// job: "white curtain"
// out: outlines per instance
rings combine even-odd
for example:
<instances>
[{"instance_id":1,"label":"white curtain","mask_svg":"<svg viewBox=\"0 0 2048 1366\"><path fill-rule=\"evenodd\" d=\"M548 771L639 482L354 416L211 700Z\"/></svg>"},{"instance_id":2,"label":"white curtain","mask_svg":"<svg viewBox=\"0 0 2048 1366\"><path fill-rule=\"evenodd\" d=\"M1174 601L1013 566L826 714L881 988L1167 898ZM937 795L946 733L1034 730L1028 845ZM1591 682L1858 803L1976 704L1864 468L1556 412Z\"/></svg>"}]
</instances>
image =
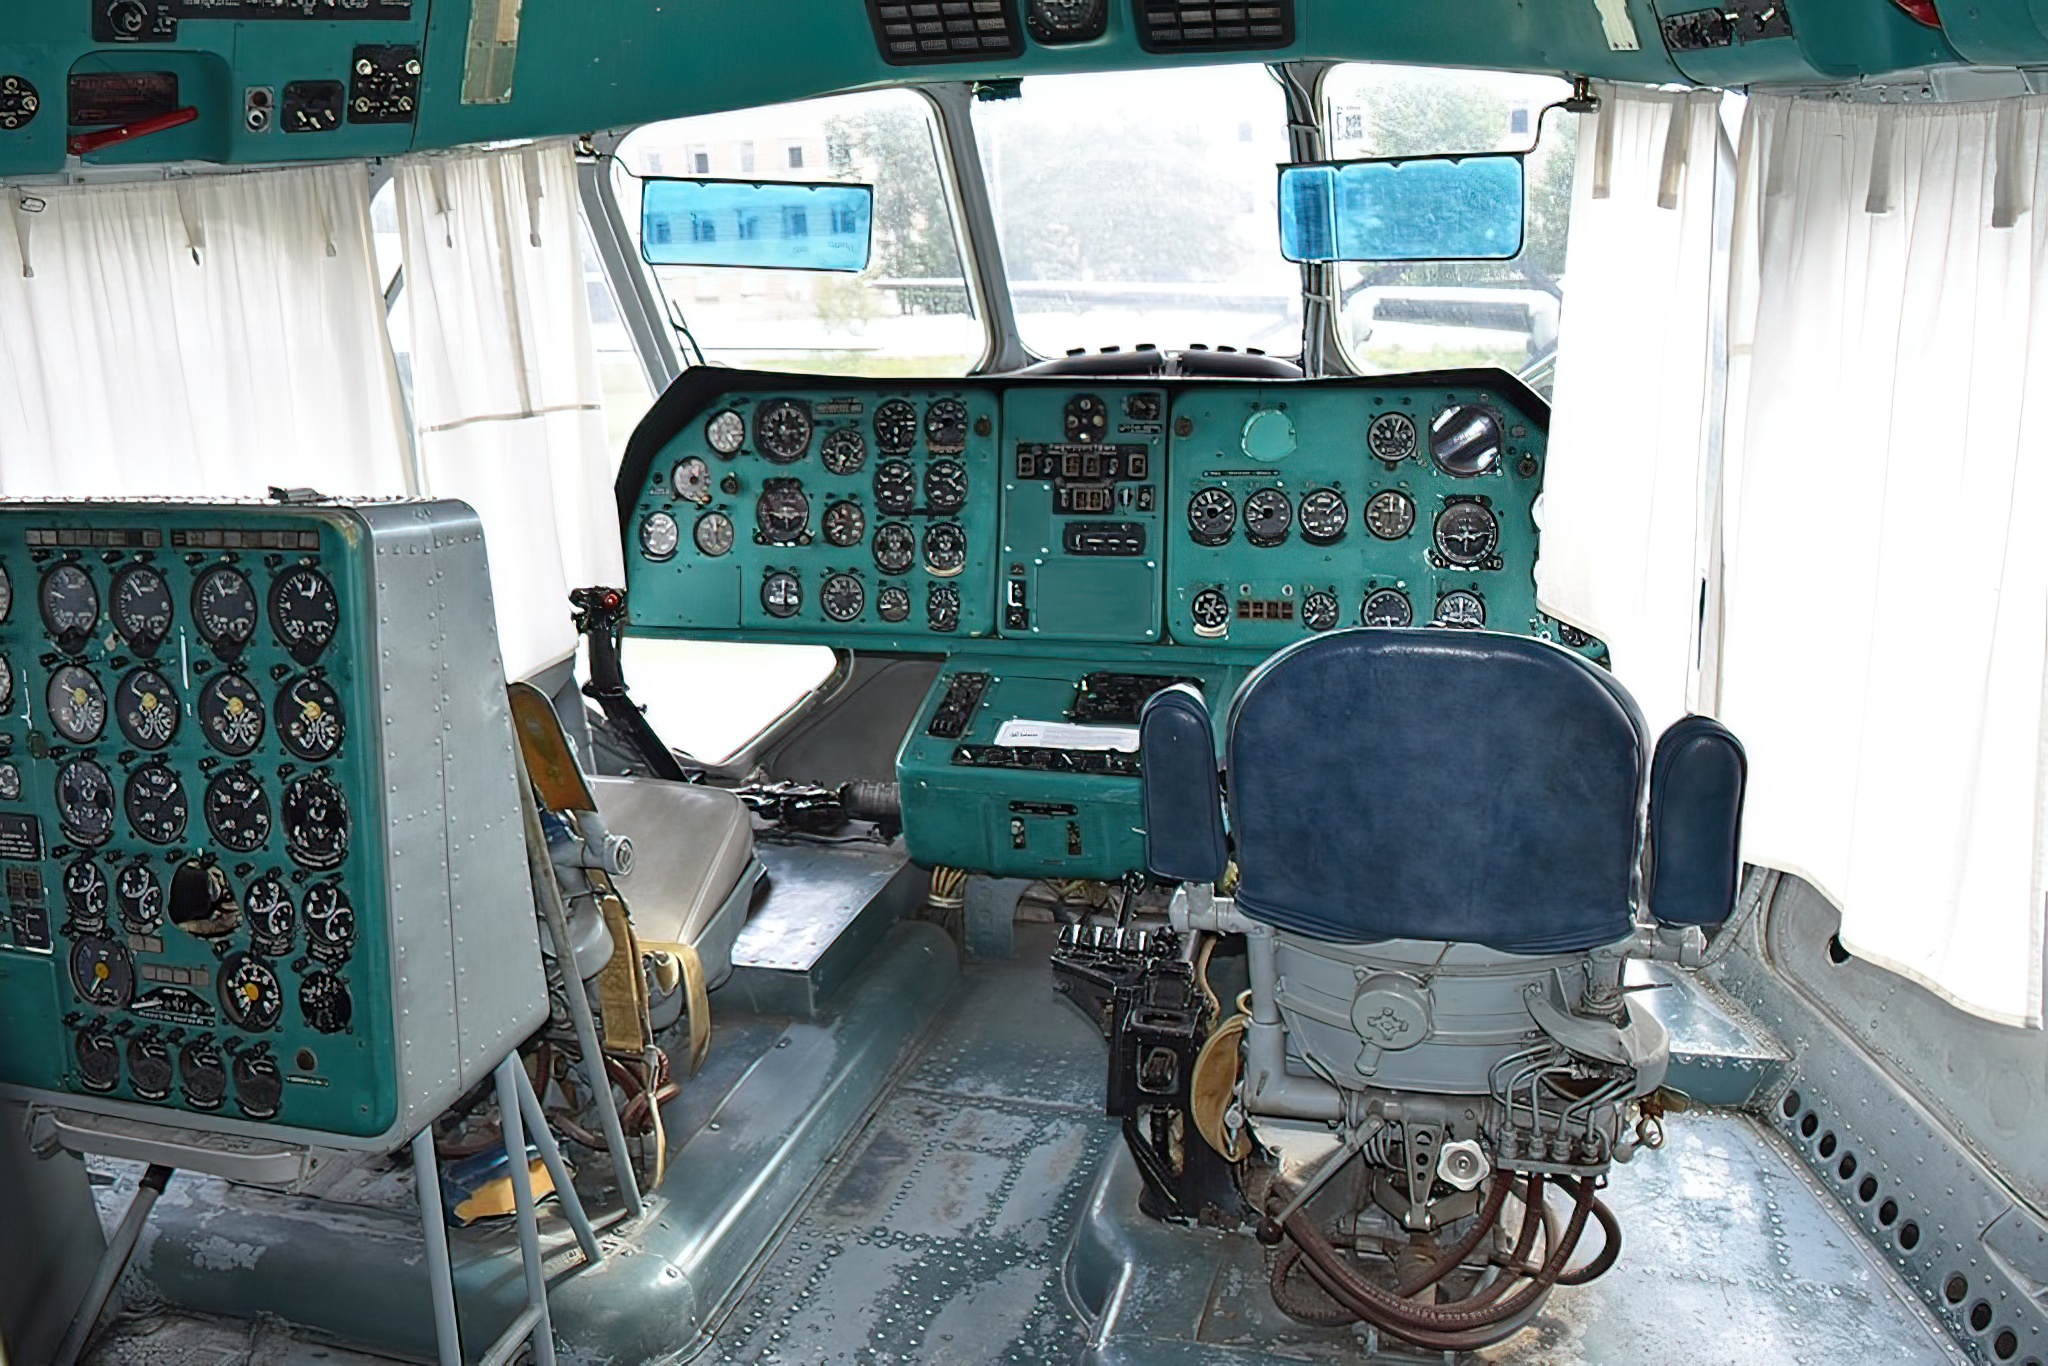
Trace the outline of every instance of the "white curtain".
<instances>
[{"instance_id":1,"label":"white curtain","mask_svg":"<svg viewBox=\"0 0 2048 1366\"><path fill-rule=\"evenodd\" d=\"M1716 189L1720 176L1719 96L1713 92L1674 93L1602 86L1600 111L1580 124L1548 469L1540 511L1543 535L1538 597L1545 610L1606 640L1614 672L1640 704L1655 733L1693 705L1699 613L1707 558L1708 501L1716 273Z\"/></svg>"},{"instance_id":2,"label":"white curtain","mask_svg":"<svg viewBox=\"0 0 2048 1366\"><path fill-rule=\"evenodd\" d=\"M365 166L358 164L107 186L0 189L0 492L10 495L263 495L270 485L304 485L335 495L405 493L408 467L403 406L375 273Z\"/></svg>"},{"instance_id":3,"label":"white curtain","mask_svg":"<svg viewBox=\"0 0 2048 1366\"><path fill-rule=\"evenodd\" d=\"M425 491L470 502L484 521L505 666L513 678L527 676L574 653L576 642L566 595L570 587L622 581L623 568L611 487L612 470L584 276L575 166L566 141L503 150L416 159L401 165L396 184L418 448Z\"/></svg>"},{"instance_id":4,"label":"white curtain","mask_svg":"<svg viewBox=\"0 0 2048 1366\"><path fill-rule=\"evenodd\" d=\"M1749 105L1740 164L1731 336L1725 613L1720 714L1747 745L1752 767L1744 853L1750 860L1800 873L1841 906L1843 945L1997 1021L2039 1024L2042 994L2044 684L2048 678L2048 248L2048 101L1896 107L1758 97Z\"/></svg>"}]
</instances>

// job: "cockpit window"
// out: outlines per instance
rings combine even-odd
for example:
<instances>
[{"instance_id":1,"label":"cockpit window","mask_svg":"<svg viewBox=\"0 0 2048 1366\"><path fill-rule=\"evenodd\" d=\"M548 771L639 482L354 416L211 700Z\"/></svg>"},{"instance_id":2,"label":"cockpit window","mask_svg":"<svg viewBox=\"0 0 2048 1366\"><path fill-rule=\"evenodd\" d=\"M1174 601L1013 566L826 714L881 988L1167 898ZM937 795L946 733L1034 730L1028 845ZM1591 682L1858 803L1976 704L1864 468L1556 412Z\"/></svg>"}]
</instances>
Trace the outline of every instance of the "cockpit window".
<instances>
[{"instance_id":1,"label":"cockpit window","mask_svg":"<svg viewBox=\"0 0 2048 1366\"><path fill-rule=\"evenodd\" d=\"M964 375L986 350L984 330L972 311L948 199L940 174L932 113L923 98L909 91L885 90L644 125L623 141L618 159L632 175L862 182L875 187L874 256L859 274L718 267L653 267L665 295L704 360L743 367L868 375ZM624 215L637 233L640 219L637 182L623 173L616 181Z\"/></svg>"},{"instance_id":2,"label":"cockpit window","mask_svg":"<svg viewBox=\"0 0 2048 1366\"><path fill-rule=\"evenodd\" d=\"M1350 264L1337 267L1340 335L1353 363L1365 373L1492 365L1520 374L1548 397L1564 291L1563 277L1577 133L1575 116L1541 111L1570 93L1567 82L1552 77L1349 64L1332 69L1324 83L1325 114L1333 159L1533 149L1527 160L1527 217L1523 251L1512 261Z\"/></svg>"},{"instance_id":3,"label":"cockpit window","mask_svg":"<svg viewBox=\"0 0 2048 1366\"><path fill-rule=\"evenodd\" d=\"M1284 95L1265 67L1253 65L1025 79L1020 98L978 103L974 123L1022 340L1039 355L1058 356L1075 347L1229 345L1293 356L1301 345L1301 272L1280 256L1277 222L1277 167L1288 155Z\"/></svg>"}]
</instances>

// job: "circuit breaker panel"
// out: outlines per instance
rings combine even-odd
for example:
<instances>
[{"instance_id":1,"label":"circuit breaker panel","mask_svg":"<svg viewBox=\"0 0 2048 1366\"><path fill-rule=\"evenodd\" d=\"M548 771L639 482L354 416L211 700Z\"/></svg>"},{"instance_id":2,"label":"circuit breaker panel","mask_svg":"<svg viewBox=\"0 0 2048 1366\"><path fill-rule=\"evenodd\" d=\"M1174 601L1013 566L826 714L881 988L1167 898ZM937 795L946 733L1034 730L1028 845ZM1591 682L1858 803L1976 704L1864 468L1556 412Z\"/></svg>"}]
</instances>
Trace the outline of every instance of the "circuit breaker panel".
<instances>
[{"instance_id":1,"label":"circuit breaker panel","mask_svg":"<svg viewBox=\"0 0 2048 1366\"><path fill-rule=\"evenodd\" d=\"M0 503L0 1085L82 1109L206 1130L275 1133L346 1148L400 1143L488 1072L545 1014L545 992L527 877L514 754L480 523L460 502L371 503Z\"/></svg>"}]
</instances>

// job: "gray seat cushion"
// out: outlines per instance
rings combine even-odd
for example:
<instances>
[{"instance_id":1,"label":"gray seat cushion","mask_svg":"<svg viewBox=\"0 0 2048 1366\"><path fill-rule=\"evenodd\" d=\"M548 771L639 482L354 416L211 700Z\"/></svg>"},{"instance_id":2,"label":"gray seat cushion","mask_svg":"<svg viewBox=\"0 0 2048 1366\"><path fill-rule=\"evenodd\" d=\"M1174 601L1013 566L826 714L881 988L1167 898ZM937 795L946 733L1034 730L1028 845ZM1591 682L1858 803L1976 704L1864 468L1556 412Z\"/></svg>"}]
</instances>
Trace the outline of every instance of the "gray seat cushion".
<instances>
[{"instance_id":1,"label":"gray seat cushion","mask_svg":"<svg viewBox=\"0 0 2048 1366\"><path fill-rule=\"evenodd\" d=\"M720 908L729 900L754 863L754 845L750 815L740 799L724 789L645 778L598 777L591 779L592 792L611 831L632 839L636 866L621 884L638 936L648 944L696 944Z\"/></svg>"}]
</instances>

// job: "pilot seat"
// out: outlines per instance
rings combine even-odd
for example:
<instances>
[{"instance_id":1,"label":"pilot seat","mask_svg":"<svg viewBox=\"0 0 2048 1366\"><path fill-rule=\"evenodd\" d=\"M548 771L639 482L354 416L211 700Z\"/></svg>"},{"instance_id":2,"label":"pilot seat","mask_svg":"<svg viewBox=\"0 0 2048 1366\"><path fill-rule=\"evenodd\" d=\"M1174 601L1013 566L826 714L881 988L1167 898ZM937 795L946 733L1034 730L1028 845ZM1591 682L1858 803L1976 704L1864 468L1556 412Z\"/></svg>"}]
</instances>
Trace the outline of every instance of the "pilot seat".
<instances>
[{"instance_id":1,"label":"pilot seat","mask_svg":"<svg viewBox=\"0 0 2048 1366\"><path fill-rule=\"evenodd\" d=\"M1215 1110L1192 1118L1234 1168L1271 1256L1271 1292L1287 1313L1323 1325L1359 1321L1426 1351L1464 1351L1499 1341L1529 1323L1557 1285L1585 1284L1619 1256L1620 1226L1598 1195L1613 1165L1660 1141L1658 1092L1669 1060L1664 1027L1623 988L1629 959L1699 966L1735 904L1746 759L1735 737L1709 717L1684 717L1652 746L1638 707L1610 675L1578 655L1540 640L1483 632L1362 627L1313 638L1277 654L1246 679L1230 706L1221 754L1203 696L1186 684L1155 695L1142 713L1143 797L1150 873L1176 883L1176 929L1245 936L1249 992L1211 1043L1242 1041ZM1596 1253L1577 1255L1590 1223L1601 1225Z\"/></svg>"}]
</instances>

